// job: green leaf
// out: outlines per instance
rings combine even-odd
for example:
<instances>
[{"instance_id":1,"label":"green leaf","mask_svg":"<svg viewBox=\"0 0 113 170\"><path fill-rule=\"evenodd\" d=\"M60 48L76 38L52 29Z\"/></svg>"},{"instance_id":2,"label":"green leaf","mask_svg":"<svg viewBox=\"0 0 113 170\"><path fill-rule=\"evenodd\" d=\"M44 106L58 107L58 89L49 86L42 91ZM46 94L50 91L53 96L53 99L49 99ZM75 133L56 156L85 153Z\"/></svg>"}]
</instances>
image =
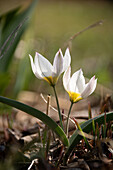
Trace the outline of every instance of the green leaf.
<instances>
[{"instance_id":1,"label":"green leaf","mask_svg":"<svg viewBox=\"0 0 113 170\"><path fill-rule=\"evenodd\" d=\"M26 10L20 13L16 14L16 10L13 10L15 11L10 13L12 14L7 14L5 17L7 21L7 20L11 22L7 22L6 22L0 25L0 29L1 39L2 44L0 44L0 46L3 46L4 43L14 30L21 24L23 25L19 28L19 31L17 28L17 32L15 32L16 34L12 36L12 37L8 42L6 46L4 47L3 51L5 51L6 50L7 52L3 54L5 55L0 59L0 71L5 72L8 68L11 62L13 55L13 54L20 39L26 29L30 18L32 13L33 12L35 7L36 7L36 4L38 0L34 0ZM1 21L3 17L4 20L4 17L4 16L1 16ZM8 52L7 50L7 47L9 47ZM11 19L7 19L11 17ZM6 16L8 15L10 15L8 16L10 17ZM14 38L15 35L15 39L12 38ZM5 24L5 29L4 27ZM24 20L24 24L23 22ZM12 42L13 39L13 43ZM29 19L26 19L27 18Z\"/></svg>"},{"instance_id":2,"label":"green leaf","mask_svg":"<svg viewBox=\"0 0 113 170\"><path fill-rule=\"evenodd\" d=\"M81 134L80 136L78 132L79 130L77 129L70 138L69 141L70 144L68 148L67 149L64 159L64 164L66 163L69 156L72 151L82 138ZM83 132L89 133L92 129L92 121L93 119L95 124L97 121L98 125L104 124L104 114L102 114L94 118L90 119L81 125L81 128ZM109 112L111 113L107 113L106 116L106 122L112 121L113 119L113 112Z\"/></svg>"},{"instance_id":3,"label":"green leaf","mask_svg":"<svg viewBox=\"0 0 113 170\"><path fill-rule=\"evenodd\" d=\"M2 96L7 86L10 82L10 75L7 73L0 73L0 93Z\"/></svg>"},{"instance_id":4,"label":"green leaf","mask_svg":"<svg viewBox=\"0 0 113 170\"><path fill-rule=\"evenodd\" d=\"M30 63L29 62L29 58L28 57L24 57L24 58L20 60L20 62L18 66L18 70L16 78L15 85L13 90L14 94L14 97L16 97L21 90L25 90L28 86L31 79L31 68L29 67Z\"/></svg>"},{"instance_id":5,"label":"green leaf","mask_svg":"<svg viewBox=\"0 0 113 170\"><path fill-rule=\"evenodd\" d=\"M39 119L44 123L57 134L65 146L68 146L69 144L68 140L64 132L56 122L54 121L48 116L42 112L34 108L22 103L15 100L9 99L5 97L0 96L0 102L4 103L5 104L9 105L16 108L29 114Z\"/></svg>"},{"instance_id":6,"label":"green leaf","mask_svg":"<svg viewBox=\"0 0 113 170\"><path fill-rule=\"evenodd\" d=\"M73 119L75 122L78 128L78 129L81 133L83 137L88 149L92 149L91 148L84 134L84 133L79 124L75 119Z\"/></svg>"}]
</instances>

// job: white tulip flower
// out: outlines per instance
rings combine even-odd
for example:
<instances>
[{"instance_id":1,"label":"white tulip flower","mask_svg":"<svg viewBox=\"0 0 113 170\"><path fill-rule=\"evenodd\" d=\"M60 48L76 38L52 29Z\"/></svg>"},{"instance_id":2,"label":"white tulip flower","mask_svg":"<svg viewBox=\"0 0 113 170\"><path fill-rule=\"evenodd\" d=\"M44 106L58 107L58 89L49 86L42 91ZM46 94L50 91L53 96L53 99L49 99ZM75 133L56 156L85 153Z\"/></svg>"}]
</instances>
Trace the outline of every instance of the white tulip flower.
<instances>
[{"instance_id":1,"label":"white tulip flower","mask_svg":"<svg viewBox=\"0 0 113 170\"><path fill-rule=\"evenodd\" d=\"M68 92L69 96L71 102L74 103L82 99L87 97L93 93L96 87L97 83L97 78L96 80L94 75L86 85L85 83L85 79L83 75L82 69L79 70L75 72L72 76L73 77L70 77L71 71L71 67L69 66L67 70L65 72L63 76L63 84L66 91Z\"/></svg>"},{"instance_id":2,"label":"white tulip flower","mask_svg":"<svg viewBox=\"0 0 113 170\"><path fill-rule=\"evenodd\" d=\"M59 77L69 66L71 62L71 58L70 53L68 48L67 48L65 53L64 58L61 50L60 48L59 50L56 54L53 62L53 65L44 57L40 54L36 52L35 58L33 63L33 59L31 55L29 55L31 63L32 70L33 72L37 78L46 80L51 86L54 86L56 83Z\"/></svg>"}]
</instances>

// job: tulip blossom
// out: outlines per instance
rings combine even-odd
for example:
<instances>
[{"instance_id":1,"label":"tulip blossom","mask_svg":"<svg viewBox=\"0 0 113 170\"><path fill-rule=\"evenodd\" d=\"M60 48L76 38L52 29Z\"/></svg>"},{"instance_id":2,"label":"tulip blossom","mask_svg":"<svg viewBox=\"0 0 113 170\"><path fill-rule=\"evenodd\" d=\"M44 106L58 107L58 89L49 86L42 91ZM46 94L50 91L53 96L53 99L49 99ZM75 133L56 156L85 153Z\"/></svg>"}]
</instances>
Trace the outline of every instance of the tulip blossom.
<instances>
[{"instance_id":1,"label":"tulip blossom","mask_svg":"<svg viewBox=\"0 0 113 170\"><path fill-rule=\"evenodd\" d=\"M67 48L65 53L64 58L61 50L60 48L59 50L56 54L53 62L53 65L44 57L40 54L36 52L34 60L34 61L33 63L33 59L31 55L29 55L31 63L32 70L35 75L37 78L46 80L51 86L54 86L56 83L60 75L69 67L71 60L71 58L70 53L68 48Z\"/></svg>"},{"instance_id":2,"label":"tulip blossom","mask_svg":"<svg viewBox=\"0 0 113 170\"><path fill-rule=\"evenodd\" d=\"M73 77L70 77L71 71L71 67L68 67L68 68L65 72L63 76L63 84L66 91L68 92L69 96L71 102L74 103L82 99L87 97L93 93L96 87L97 82L97 78L96 80L94 75L86 85L85 83L85 79L83 75L83 73L81 69L75 72L72 76Z\"/></svg>"}]
</instances>

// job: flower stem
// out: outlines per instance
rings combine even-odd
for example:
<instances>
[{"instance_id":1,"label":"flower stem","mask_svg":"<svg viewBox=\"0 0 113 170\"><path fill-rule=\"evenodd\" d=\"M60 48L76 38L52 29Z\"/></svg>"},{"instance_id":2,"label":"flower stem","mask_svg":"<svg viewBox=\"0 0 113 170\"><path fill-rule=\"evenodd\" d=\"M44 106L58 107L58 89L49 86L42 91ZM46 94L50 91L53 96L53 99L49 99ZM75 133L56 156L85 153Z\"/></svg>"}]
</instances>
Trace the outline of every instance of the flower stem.
<instances>
[{"instance_id":1,"label":"flower stem","mask_svg":"<svg viewBox=\"0 0 113 170\"><path fill-rule=\"evenodd\" d=\"M71 103L68 114L66 126L66 132L68 138L68 134L69 124L69 118L73 104L73 102L71 102Z\"/></svg>"},{"instance_id":2,"label":"flower stem","mask_svg":"<svg viewBox=\"0 0 113 170\"><path fill-rule=\"evenodd\" d=\"M61 113L60 110L59 103L56 91L55 86L52 86L54 91L55 96L57 105L59 116L61 128L64 130L63 126Z\"/></svg>"}]
</instances>

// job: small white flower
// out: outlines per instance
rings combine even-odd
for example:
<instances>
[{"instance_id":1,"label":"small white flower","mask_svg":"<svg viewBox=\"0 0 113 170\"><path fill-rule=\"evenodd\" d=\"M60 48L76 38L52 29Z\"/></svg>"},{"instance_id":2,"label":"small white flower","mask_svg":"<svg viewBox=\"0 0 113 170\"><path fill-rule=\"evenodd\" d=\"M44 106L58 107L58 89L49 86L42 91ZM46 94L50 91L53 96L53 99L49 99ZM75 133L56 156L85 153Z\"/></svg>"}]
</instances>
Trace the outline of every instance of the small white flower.
<instances>
[{"instance_id":1,"label":"small white flower","mask_svg":"<svg viewBox=\"0 0 113 170\"><path fill-rule=\"evenodd\" d=\"M33 63L33 59L31 55L29 55L31 63L32 70L35 75L37 78L46 80L51 86L54 86L56 83L59 77L69 66L71 62L71 57L69 51L69 49L67 48L65 53L64 58L61 50L60 48L59 50L56 54L53 62L53 65L44 57L40 54L36 52L35 58Z\"/></svg>"},{"instance_id":2,"label":"small white flower","mask_svg":"<svg viewBox=\"0 0 113 170\"><path fill-rule=\"evenodd\" d=\"M97 78L96 80L94 75L86 85L85 83L85 79L83 75L83 73L81 69L75 72L72 76L73 77L70 77L71 71L71 67L69 66L67 70L65 72L63 76L63 84L66 91L68 92L71 102L75 103L76 102L82 99L87 97L93 93L96 87L97 82Z\"/></svg>"}]
</instances>

